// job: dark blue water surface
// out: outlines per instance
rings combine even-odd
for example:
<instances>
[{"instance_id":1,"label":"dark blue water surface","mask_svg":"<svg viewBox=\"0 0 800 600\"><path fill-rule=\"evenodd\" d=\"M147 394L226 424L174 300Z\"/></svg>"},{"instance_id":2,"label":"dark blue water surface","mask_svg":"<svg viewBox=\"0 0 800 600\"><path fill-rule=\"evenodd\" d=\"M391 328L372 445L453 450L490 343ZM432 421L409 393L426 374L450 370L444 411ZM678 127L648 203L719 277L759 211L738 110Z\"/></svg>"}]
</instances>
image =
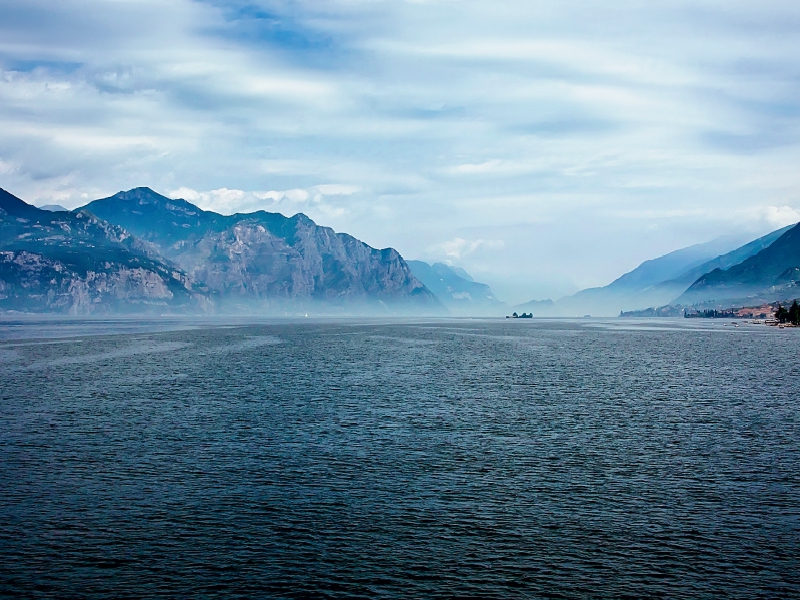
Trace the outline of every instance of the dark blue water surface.
<instances>
[{"instance_id":1,"label":"dark blue water surface","mask_svg":"<svg viewBox=\"0 0 800 600\"><path fill-rule=\"evenodd\" d=\"M28 597L241 597L294 598L783 597L800 596L800 330L676 321L493 321L443 320L393 322L129 323L0 322L0 595Z\"/></svg>"}]
</instances>

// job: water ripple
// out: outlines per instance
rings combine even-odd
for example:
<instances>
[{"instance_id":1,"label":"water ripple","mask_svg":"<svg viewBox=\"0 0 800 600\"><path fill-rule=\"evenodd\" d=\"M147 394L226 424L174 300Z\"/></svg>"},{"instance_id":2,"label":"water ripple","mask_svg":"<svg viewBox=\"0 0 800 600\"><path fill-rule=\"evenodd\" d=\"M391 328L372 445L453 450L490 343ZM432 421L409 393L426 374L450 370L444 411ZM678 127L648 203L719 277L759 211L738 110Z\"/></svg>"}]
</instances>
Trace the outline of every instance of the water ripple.
<instances>
[{"instance_id":1,"label":"water ripple","mask_svg":"<svg viewBox=\"0 0 800 600\"><path fill-rule=\"evenodd\" d=\"M598 327L595 322L545 321L525 323L448 321L427 323L269 324L83 337L83 344L13 344L0 357L0 595L31 597L179 597L364 598L788 597L800 595L800 443L797 411L800 333L753 327L724 332L705 327L634 325Z\"/></svg>"}]
</instances>

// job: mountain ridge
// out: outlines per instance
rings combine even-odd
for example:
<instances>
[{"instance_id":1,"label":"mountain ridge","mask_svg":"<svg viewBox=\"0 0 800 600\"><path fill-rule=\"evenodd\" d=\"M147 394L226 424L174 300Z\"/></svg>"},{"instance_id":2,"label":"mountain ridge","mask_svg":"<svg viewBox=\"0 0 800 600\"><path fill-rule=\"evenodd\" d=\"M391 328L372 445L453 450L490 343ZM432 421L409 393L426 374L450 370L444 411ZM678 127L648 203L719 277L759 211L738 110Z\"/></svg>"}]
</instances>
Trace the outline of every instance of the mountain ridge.
<instances>
[{"instance_id":1,"label":"mountain ridge","mask_svg":"<svg viewBox=\"0 0 800 600\"><path fill-rule=\"evenodd\" d=\"M631 271L622 275L606 286L586 289L548 304L548 301L533 301L519 305L513 308L524 310L530 309L541 315L556 316L579 316L583 314L611 316L628 311L638 311L685 302L687 298L680 298L696 281L715 269L727 269L748 259L775 242L796 225L789 225L719 254L738 238L727 236L709 242L682 248L657 258L645 261Z\"/></svg>"},{"instance_id":2,"label":"mountain ridge","mask_svg":"<svg viewBox=\"0 0 800 600\"><path fill-rule=\"evenodd\" d=\"M443 312L444 308L439 299L416 278L401 255L393 248L375 249L348 234L319 225L301 212L291 217L264 211L224 215L201 209L185 200L167 198L148 188L134 189L88 203L84 208L150 242L166 257L218 293L220 305L240 311L323 305L340 310L357 307L361 311L407 310L421 312Z\"/></svg>"},{"instance_id":3,"label":"mountain ridge","mask_svg":"<svg viewBox=\"0 0 800 600\"><path fill-rule=\"evenodd\" d=\"M762 301L785 300L800 294L800 278L796 277L800 269L800 224L786 228L783 234L770 244L744 260L726 269L716 268L697 279L675 302L683 305L721 302L742 301Z\"/></svg>"},{"instance_id":4,"label":"mountain ridge","mask_svg":"<svg viewBox=\"0 0 800 600\"><path fill-rule=\"evenodd\" d=\"M673 251L656 258L644 261L634 269L622 275L604 287L589 288L559 299L549 308L541 305L540 310L544 310L551 314L561 316L582 316L586 314L597 316L616 316L622 311L633 310L666 304L683 290L664 289L657 286L680 275L685 272L736 248L743 241L736 236L724 236L707 242L693 245Z\"/></svg>"},{"instance_id":5,"label":"mountain ridge","mask_svg":"<svg viewBox=\"0 0 800 600\"><path fill-rule=\"evenodd\" d=\"M87 211L54 212L38 209L0 188L0 309L8 311L61 312L75 315L120 312L160 313L167 312L184 312L206 313L214 306L211 294L179 268L159 256L152 246L135 238L122 228L102 220Z\"/></svg>"},{"instance_id":6,"label":"mountain ridge","mask_svg":"<svg viewBox=\"0 0 800 600\"><path fill-rule=\"evenodd\" d=\"M475 281L467 272L460 268L450 266L440 262L430 264L426 262L417 260L408 260L407 263L416 277L441 300L453 314L476 316L481 315L499 315L506 305L497 299L489 286Z\"/></svg>"}]
</instances>

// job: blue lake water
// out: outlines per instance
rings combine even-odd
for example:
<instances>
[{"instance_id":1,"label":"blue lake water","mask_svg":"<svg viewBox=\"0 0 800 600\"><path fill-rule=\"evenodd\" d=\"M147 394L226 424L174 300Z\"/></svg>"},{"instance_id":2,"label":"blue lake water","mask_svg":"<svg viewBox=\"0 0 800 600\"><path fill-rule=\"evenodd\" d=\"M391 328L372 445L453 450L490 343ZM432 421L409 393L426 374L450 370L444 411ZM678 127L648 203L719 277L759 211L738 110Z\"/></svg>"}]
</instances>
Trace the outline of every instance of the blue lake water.
<instances>
[{"instance_id":1,"label":"blue lake water","mask_svg":"<svg viewBox=\"0 0 800 600\"><path fill-rule=\"evenodd\" d=\"M169 597L363 598L800 597L800 330L680 320L535 320L490 320L193 322L187 321L1 321L0 332L0 595L27 597Z\"/></svg>"}]
</instances>

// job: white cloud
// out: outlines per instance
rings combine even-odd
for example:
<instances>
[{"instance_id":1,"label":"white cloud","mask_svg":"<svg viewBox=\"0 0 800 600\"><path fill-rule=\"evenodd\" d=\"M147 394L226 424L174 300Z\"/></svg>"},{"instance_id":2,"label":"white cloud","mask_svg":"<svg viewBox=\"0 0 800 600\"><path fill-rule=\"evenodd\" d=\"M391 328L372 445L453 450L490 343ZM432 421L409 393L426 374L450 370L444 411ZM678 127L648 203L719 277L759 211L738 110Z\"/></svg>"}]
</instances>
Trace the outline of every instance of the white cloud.
<instances>
[{"instance_id":1,"label":"white cloud","mask_svg":"<svg viewBox=\"0 0 800 600\"><path fill-rule=\"evenodd\" d=\"M309 197L309 193L302 189L292 189L284 192L284 197L290 201L296 203L303 203L307 201Z\"/></svg>"},{"instance_id":2,"label":"white cloud","mask_svg":"<svg viewBox=\"0 0 800 600\"><path fill-rule=\"evenodd\" d=\"M660 0L644 3L578 0L531 2L520 0L479 1L270 3L270 19L212 2L113 2L86 0L76 3L0 1L0 186L29 200L73 205L145 184L220 212L271 210L292 214L299 210L379 247L394 246L411 258L422 255L454 261L497 282L534 288L545 298L564 272L582 284L606 283L644 259L724 234L799 220L792 203L800 186L800 108L795 79L800 67L800 3L691 3Z\"/></svg>"},{"instance_id":3,"label":"white cloud","mask_svg":"<svg viewBox=\"0 0 800 600\"><path fill-rule=\"evenodd\" d=\"M17 169L14 165L1 159L0 160L0 175L7 175L12 173Z\"/></svg>"},{"instance_id":4,"label":"white cloud","mask_svg":"<svg viewBox=\"0 0 800 600\"><path fill-rule=\"evenodd\" d=\"M769 206L760 210L760 216L771 225L780 228L792 224L800 222L800 210L789 206Z\"/></svg>"},{"instance_id":5,"label":"white cloud","mask_svg":"<svg viewBox=\"0 0 800 600\"><path fill-rule=\"evenodd\" d=\"M255 206L263 199L252 193L248 193L242 190L223 188L204 192L200 192L190 188L183 187L166 193L169 198L183 199L193 203L203 209L226 214L259 209Z\"/></svg>"},{"instance_id":6,"label":"white cloud","mask_svg":"<svg viewBox=\"0 0 800 600\"><path fill-rule=\"evenodd\" d=\"M203 209L225 214L248 212L263 210L291 215L297 213L299 209L312 215L322 216L324 218L337 218L346 214L346 208L339 206L332 206L322 202L322 197L317 194L315 203L309 206L308 201L311 197L311 192L317 190L319 186L314 186L308 190L297 188L287 190L251 191L223 188L207 191L199 191L186 187L182 187L168 192L166 196L177 199L181 198L191 202Z\"/></svg>"},{"instance_id":7,"label":"white cloud","mask_svg":"<svg viewBox=\"0 0 800 600\"><path fill-rule=\"evenodd\" d=\"M285 196L284 192L280 191L269 191L265 192L253 192L254 196L262 200L270 200L274 202L278 202Z\"/></svg>"},{"instance_id":8,"label":"white cloud","mask_svg":"<svg viewBox=\"0 0 800 600\"><path fill-rule=\"evenodd\" d=\"M504 244L503 240L485 240L483 239L469 240L457 237L427 249L429 253L435 256L439 255L443 255L449 259L462 259L482 248L489 249L496 249L503 248Z\"/></svg>"},{"instance_id":9,"label":"white cloud","mask_svg":"<svg viewBox=\"0 0 800 600\"><path fill-rule=\"evenodd\" d=\"M316 185L314 188L324 195L351 195L359 192L361 188L355 185L331 184Z\"/></svg>"},{"instance_id":10,"label":"white cloud","mask_svg":"<svg viewBox=\"0 0 800 600\"><path fill-rule=\"evenodd\" d=\"M186 187L182 187L175 190L173 190L167 193L167 196L174 199L183 199L188 201L193 202L197 201L201 199L201 194L195 190Z\"/></svg>"}]
</instances>

